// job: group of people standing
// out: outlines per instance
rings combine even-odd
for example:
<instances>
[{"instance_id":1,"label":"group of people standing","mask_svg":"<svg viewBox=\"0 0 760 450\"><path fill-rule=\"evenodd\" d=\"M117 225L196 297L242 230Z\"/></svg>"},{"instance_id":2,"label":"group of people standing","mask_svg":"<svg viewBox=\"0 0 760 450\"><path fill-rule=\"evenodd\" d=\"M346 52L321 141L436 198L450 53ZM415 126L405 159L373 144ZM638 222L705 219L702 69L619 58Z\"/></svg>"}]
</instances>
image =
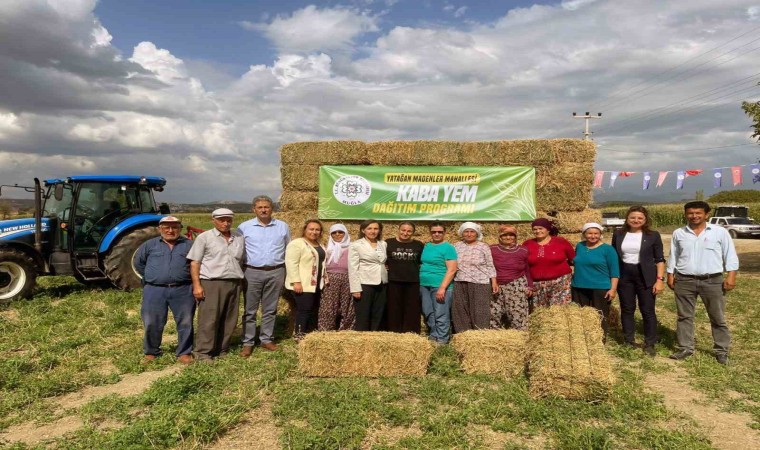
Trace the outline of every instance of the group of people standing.
<instances>
[{"instance_id":1,"label":"group of people standing","mask_svg":"<svg viewBox=\"0 0 760 450\"><path fill-rule=\"evenodd\" d=\"M181 224L176 217L163 217L159 226L161 236L145 243L135 257L135 265L145 283L142 313L146 329L144 351L149 360L160 354L161 335L169 307L176 318L179 338L177 352L180 362L191 362L193 309L198 306L198 329L194 352L196 359L209 359L226 353L236 324L239 292L246 285L242 357L250 356L254 345L257 309L263 307L259 338L263 349L276 351L273 335L277 303L282 287L292 292L296 311L294 335L297 341L312 330L386 331L421 333L421 315L429 331L429 338L439 344L448 343L452 334L473 329L504 328L526 330L531 309L573 302L600 310L606 338L610 303L619 295L625 343L635 347L634 313L638 305L644 322L644 351L654 357L658 337L655 298L664 289L666 268L661 236L651 228L647 209L637 205L628 210L624 227L613 234L611 246L602 242L603 226L592 222L582 227L583 240L573 248L549 219L541 218L531 222L534 237L520 244L515 226L499 225L497 245L485 245L481 225L465 221L457 231L460 240L453 245L446 240L447 227L441 222L430 222L427 243L414 239L415 224L401 221L396 237L383 240L383 224L375 220L364 220L354 241L343 224L331 225L326 245L322 244L323 224L315 218L305 221L299 238L291 240L288 225L271 217L272 203L268 197L256 197L253 208L257 217L231 230L233 213L223 208L212 213L215 228L200 234L192 245L180 234ZM733 289L738 262L731 238L722 228L705 224L710 205L693 201L684 206L688 225L674 233L667 282L675 292L679 315L677 332L679 351L671 357L681 360L694 352L693 319L696 296L700 295L711 318L717 360L725 364L730 340L724 317L725 303L723 291ZM703 284L719 282L721 292ZM185 257L190 261L189 271L181 265ZM181 301L189 292L193 302ZM724 270L729 274L724 283L722 275Z\"/></svg>"}]
</instances>

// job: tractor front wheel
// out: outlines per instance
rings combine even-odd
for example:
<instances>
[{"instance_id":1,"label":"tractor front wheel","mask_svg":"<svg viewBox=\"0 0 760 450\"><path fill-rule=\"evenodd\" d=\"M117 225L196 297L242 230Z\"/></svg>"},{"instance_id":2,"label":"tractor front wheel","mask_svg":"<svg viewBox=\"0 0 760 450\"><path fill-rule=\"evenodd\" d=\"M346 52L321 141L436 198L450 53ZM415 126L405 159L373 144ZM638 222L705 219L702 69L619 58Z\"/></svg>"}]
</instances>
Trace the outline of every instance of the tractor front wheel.
<instances>
[{"instance_id":1,"label":"tractor front wheel","mask_svg":"<svg viewBox=\"0 0 760 450\"><path fill-rule=\"evenodd\" d=\"M157 227L147 227L145 228L137 229L122 237L111 249L105 259L104 263L107 275L113 284L118 288L126 290L136 289L141 287L141 278L135 269L133 263L135 255L141 245L146 241L159 235Z\"/></svg>"},{"instance_id":2,"label":"tractor front wheel","mask_svg":"<svg viewBox=\"0 0 760 450\"><path fill-rule=\"evenodd\" d=\"M23 298L31 298L36 280L37 274L34 261L28 256L22 252L10 249L2 249L0 252L0 302L5 302Z\"/></svg>"}]
</instances>

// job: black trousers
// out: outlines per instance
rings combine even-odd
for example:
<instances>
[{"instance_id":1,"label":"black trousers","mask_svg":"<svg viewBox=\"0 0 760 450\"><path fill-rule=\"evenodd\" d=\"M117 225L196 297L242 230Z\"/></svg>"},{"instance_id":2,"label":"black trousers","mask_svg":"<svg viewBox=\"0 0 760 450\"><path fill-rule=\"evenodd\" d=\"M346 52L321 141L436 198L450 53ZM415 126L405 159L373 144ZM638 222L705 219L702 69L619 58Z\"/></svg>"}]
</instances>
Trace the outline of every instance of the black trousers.
<instances>
[{"instance_id":1,"label":"black trousers","mask_svg":"<svg viewBox=\"0 0 760 450\"><path fill-rule=\"evenodd\" d=\"M321 292L318 288L315 293L310 293L304 292L300 294L294 294L296 309L296 313L294 335L299 336L314 330L317 324L317 318L321 294Z\"/></svg>"},{"instance_id":2,"label":"black trousers","mask_svg":"<svg viewBox=\"0 0 760 450\"><path fill-rule=\"evenodd\" d=\"M419 283L413 282L398 282L390 281L387 286L387 296L386 309L387 325L388 331L401 333L410 332L419 334L421 330L421 308L420 287Z\"/></svg>"},{"instance_id":3,"label":"black trousers","mask_svg":"<svg viewBox=\"0 0 760 450\"><path fill-rule=\"evenodd\" d=\"M637 303L642 316L645 341L645 346L654 346L658 340L657 331L657 321L655 309L656 296L652 292L652 286L646 286L639 264L625 264L621 265L621 275L617 289L621 308L621 322L625 341L631 344L635 343L635 326L634 315Z\"/></svg>"},{"instance_id":4,"label":"black trousers","mask_svg":"<svg viewBox=\"0 0 760 450\"><path fill-rule=\"evenodd\" d=\"M386 304L386 284L374 285L370 285L362 284L362 291L360 299L355 301L355 312L356 316L354 330L359 331L378 331L381 325Z\"/></svg>"},{"instance_id":5,"label":"black trousers","mask_svg":"<svg viewBox=\"0 0 760 450\"><path fill-rule=\"evenodd\" d=\"M604 297L608 290L602 289L589 289L572 287L571 291L572 301L584 307L591 306L595 308L602 313L603 317L601 323L605 340L608 333L609 327L608 320L610 308L610 302Z\"/></svg>"}]
</instances>

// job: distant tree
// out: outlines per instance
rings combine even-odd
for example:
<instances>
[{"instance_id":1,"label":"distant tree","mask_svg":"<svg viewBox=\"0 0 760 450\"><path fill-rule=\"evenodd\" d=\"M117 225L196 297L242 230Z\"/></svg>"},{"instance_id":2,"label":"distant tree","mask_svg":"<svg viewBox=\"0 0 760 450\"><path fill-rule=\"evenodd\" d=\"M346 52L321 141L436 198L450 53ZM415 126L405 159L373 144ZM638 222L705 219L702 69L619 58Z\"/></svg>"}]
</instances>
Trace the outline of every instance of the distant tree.
<instances>
[{"instance_id":1,"label":"distant tree","mask_svg":"<svg viewBox=\"0 0 760 450\"><path fill-rule=\"evenodd\" d=\"M754 138L760 138L760 102L742 102L742 108L747 115L754 122L751 128L753 128L754 132L752 136Z\"/></svg>"},{"instance_id":2,"label":"distant tree","mask_svg":"<svg viewBox=\"0 0 760 450\"><path fill-rule=\"evenodd\" d=\"M747 203L760 202L760 190L733 190L729 191L722 191L709 197L708 201L712 203Z\"/></svg>"},{"instance_id":3,"label":"distant tree","mask_svg":"<svg viewBox=\"0 0 760 450\"><path fill-rule=\"evenodd\" d=\"M704 199L704 190L702 189L700 189L696 191L695 196L695 200L699 201L703 201Z\"/></svg>"},{"instance_id":4,"label":"distant tree","mask_svg":"<svg viewBox=\"0 0 760 450\"><path fill-rule=\"evenodd\" d=\"M6 200L0 200L0 217L3 219L7 219L9 218L12 211L12 209L10 203Z\"/></svg>"}]
</instances>

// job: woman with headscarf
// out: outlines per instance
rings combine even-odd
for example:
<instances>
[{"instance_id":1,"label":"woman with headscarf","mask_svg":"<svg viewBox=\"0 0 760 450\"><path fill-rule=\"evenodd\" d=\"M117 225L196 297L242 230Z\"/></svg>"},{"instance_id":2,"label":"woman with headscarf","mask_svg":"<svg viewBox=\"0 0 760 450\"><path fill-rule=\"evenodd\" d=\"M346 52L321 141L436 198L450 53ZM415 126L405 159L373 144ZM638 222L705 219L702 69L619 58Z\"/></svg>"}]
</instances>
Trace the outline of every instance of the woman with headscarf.
<instances>
[{"instance_id":1,"label":"woman with headscarf","mask_svg":"<svg viewBox=\"0 0 760 450\"><path fill-rule=\"evenodd\" d=\"M462 240L454 245L457 253L457 264L458 270L455 276L452 307L452 320L455 334L472 329L489 329L491 299L499 290L496 277L496 271L489 246L482 242L482 228L474 222L465 222L460 227L458 233Z\"/></svg>"},{"instance_id":2,"label":"woman with headscarf","mask_svg":"<svg viewBox=\"0 0 760 450\"><path fill-rule=\"evenodd\" d=\"M531 223L535 238L527 240L522 244L528 249L528 260L531 277L534 283L533 300L533 306L550 306L556 304L566 304L571 302L571 287L572 271L570 264L575 256L575 252L571 244L565 239L558 235L558 230L551 221L545 218L538 218Z\"/></svg>"},{"instance_id":3,"label":"woman with headscarf","mask_svg":"<svg viewBox=\"0 0 760 450\"><path fill-rule=\"evenodd\" d=\"M572 301L584 307L592 306L602 313L602 326L606 340L609 326L608 319L611 301L615 298L620 275L617 252L612 246L602 242L602 227L599 223L589 222L582 227L582 235L585 240L576 244L576 255L574 259L574 273L572 279Z\"/></svg>"},{"instance_id":4,"label":"woman with headscarf","mask_svg":"<svg viewBox=\"0 0 760 450\"><path fill-rule=\"evenodd\" d=\"M343 224L333 224L329 230L329 238L326 251L326 272L330 282L323 290L319 312L318 327L319 331L346 330L353 330L355 318L354 302L350 291L348 273L348 249L351 241L346 228Z\"/></svg>"},{"instance_id":5,"label":"woman with headscarf","mask_svg":"<svg viewBox=\"0 0 760 450\"><path fill-rule=\"evenodd\" d=\"M507 328L522 330L527 330L529 307L528 298L532 295L533 283L528 266L528 250L517 242L517 229L510 225L500 225L498 229L499 235L499 243L491 246L491 253L496 270L499 292L491 304L491 319L490 324L492 329Z\"/></svg>"}]
</instances>

